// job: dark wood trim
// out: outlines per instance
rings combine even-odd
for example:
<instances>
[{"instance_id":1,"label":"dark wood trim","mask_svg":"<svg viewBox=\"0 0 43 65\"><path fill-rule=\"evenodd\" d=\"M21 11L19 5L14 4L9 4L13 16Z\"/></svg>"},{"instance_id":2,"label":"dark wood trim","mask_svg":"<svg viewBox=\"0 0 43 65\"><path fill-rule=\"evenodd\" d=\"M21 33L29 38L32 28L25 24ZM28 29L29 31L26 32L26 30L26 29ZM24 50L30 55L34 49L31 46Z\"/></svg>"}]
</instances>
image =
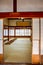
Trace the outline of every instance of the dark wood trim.
<instances>
[{"instance_id":1,"label":"dark wood trim","mask_svg":"<svg viewBox=\"0 0 43 65\"><path fill-rule=\"evenodd\" d=\"M16 28L14 26L14 36L16 36Z\"/></svg>"},{"instance_id":2,"label":"dark wood trim","mask_svg":"<svg viewBox=\"0 0 43 65\"><path fill-rule=\"evenodd\" d=\"M8 28L8 42L9 40L9 26ZM9 20L8 22L8 27L9 25Z\"/></svg>"},{"instance_id":3,"label":"dark wood trim","mask_svg":"<svg viewBox=\"0 0 43 65\"><path fill-rule=\"evenodd\" d=\"M32 20L32 27L30 28L32 28L31 32L31 36L32 44L32 54L33 52L33 18ZM32 65L34 64L33 61L33 53L32 56ZM35 62L35 64L36 64L36 63Z\"/></svg>"},{"instance_id":4,"label":"dark wood trim","mask_svg":"<svg viewBox=\"0 0 43 65\"><path fill-rule=\"evenodd\" d=\"M13 0L13 12L17 12L17 0Z\"/></svg>"},{"instance_id":5,"label":"dark wood trim","mask_svg":"<svg viewBox=\"0 0 43 65\"><path fill-rule=\"evenodd\" d=\"M9 12L2 12L4 13L0 12L0 18L18 18L22 17L27 18L34 18L32 17L36 18L39 17L37 18L42 17L43 17L43 12L15 12L17 13Z\"/></svg>"},{"instance_id":6,"label":"dark wood trim","mask_svg":"<svg viewBox=\"0 0 43 65\"><path fill-rule=\"evenodd\" d=\"M7 29L9 28L5 28L3 29Z\"/></svg>"},{"instance_id":7,"label":"dark wood trim","mask_svg":"<svg viewBox=\"0 0 43 65\"><path fill-rule=\"evenodd\" d=\"M9 29L16 29L14 30L19 29L31 29L32 31L32 27L30 26L26 27L28 26L22 26L24 27L18 26L19 27L15 26L9 26ZM6 29L8 28L3 28Z\"/></svg>"},{"instance_id":8,"label":"dark wood trim","mask_svg":"<svg viewBox=\"0 0 43 65\"><path fill-rule=\"evenodd\" d=\"M23 27L21 28L25 27L30 28L33 26L12 26L4 25L4 27Z\"/></svg>"},{"instance_id":9,"label":"dark wood trim","mask_svg":"<svg viewBox=\"0 0 43 65\"><path fill-rule=\"evenodd\" d=\"M13 28L18 29L31 29L32 31L32 27L13 27L9 26L9 28L10 29L15 29ZM4 29L8 29L8 28L4 28Z\"/></svg>"},{"instance_id":10,"label":"dark wood trim","mask_svg":"<svg viewBox=\"0 0 43 65\"><path fill-rule=\"evenodd\" d=\"M10 27L32 27L30 26L7 26ZM6 25L5 24L5 26L6 26Z\"/></svg>"},{"instance_id":11,"label":"dark wood trim","mask_svg":"<svg viewBox=\"0 0 43 65\"><path fill-rule=\"evenodd\" d=\"M41 52L41 19L39 17L39 52L40 62L41 64L41 54L40 56Z\"/></svg>"},{"instance_id":12,"label":"dark wood trim","mask_svg":"<svg viewBox=\"0 0 43 65\"><path fill-rule=\"evenodd\" d=\"M31 38L31 36L3 36L5 37L9 37L20 38Z\"/></svg>"}]
</instances>

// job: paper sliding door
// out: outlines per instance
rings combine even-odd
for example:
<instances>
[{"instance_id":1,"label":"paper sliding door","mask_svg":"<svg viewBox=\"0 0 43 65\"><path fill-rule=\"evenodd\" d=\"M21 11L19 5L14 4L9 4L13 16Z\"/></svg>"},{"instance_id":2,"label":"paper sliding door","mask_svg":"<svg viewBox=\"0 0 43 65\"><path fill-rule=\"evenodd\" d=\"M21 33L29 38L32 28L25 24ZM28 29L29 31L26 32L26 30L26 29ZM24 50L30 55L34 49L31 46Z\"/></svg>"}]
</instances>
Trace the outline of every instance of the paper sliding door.
<instances>
[{"instance_id":1,"label":"paper sliding door","mask_svg":"<svg viewBox=\"0 0 43 65\"><path fill-rule=\"evenodd\" d=\"M0 19L0 64L3 59L3 19Z\"/></svg>"},{"instance_id":2,"label":"paper sliding door","mask_svg":"<svg viewBox=\"0 0 43 65\"><path fill-rule=\"evenodd\" d=\"M33 40L32 49L32 64L36 64L40 63L39 54L39 18L33 18L33 37L32 42Z\"/></svg>"}]
</instances>

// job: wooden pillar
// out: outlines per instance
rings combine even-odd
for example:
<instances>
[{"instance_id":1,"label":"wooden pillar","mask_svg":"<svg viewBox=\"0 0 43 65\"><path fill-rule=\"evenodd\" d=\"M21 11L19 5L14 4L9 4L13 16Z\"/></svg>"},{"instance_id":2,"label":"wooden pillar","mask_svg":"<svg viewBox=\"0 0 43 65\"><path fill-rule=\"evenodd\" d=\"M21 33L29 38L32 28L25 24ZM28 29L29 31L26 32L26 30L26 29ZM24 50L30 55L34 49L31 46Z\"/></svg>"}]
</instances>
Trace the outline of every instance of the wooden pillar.
<instances>
[{"instance_id":1,"label":"wooden pillar","mask_svg":"<svg viewBox=\"0 0 43 65\"><path fill-rule=\"evenodd\" d=\"M13 0L13 12L17 12L17 0Z\"/></svg>"}]
</instances>

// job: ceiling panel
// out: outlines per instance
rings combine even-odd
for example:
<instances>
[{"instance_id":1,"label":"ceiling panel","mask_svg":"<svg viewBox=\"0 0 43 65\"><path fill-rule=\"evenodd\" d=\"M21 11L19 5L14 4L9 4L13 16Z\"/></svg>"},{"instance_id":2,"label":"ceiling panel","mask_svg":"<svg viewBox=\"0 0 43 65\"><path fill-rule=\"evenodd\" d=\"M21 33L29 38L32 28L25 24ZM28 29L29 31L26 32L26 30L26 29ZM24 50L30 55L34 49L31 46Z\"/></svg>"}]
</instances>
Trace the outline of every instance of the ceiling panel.
<instances>
[{"instance_id":1,"label":"ceiling panel","mask_svg":"<svg viewBox=\"0 0 43 65\"><path fill-rule=\"evenodd\" d=\"M43 11L43 0L17 0L17 11L20 12L25 12L28 11L26 12L31 11Z\"/></svg>"}]
</instances>

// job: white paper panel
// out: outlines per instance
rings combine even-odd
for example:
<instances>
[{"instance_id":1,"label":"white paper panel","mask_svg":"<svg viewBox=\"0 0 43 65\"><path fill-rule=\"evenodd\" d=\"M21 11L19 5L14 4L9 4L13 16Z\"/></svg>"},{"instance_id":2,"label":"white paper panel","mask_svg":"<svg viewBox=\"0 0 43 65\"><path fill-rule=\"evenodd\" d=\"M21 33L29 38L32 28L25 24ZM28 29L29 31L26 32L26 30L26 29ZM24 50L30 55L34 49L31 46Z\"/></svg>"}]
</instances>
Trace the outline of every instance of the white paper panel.
<instances>
[{"instance_id":1,"label":"white paper panel","mask_svg":"<svg viewBox=\"0 0 43 65\"><path fill-rule=\"evenodd\" d=\"M43 55L43 18L41 18L41 55Z\"/></svg>"},{"instance_id":2,"label":"white paper panel","mask_svg":"<svg viewBox=\"0 0 43 65\"><path fill-rule=\"evenodd\" d=\"M13 0L0 0L0 12L13 12Z\"/></svg>"},{"instance_id":3,"label":"white paper panel","mask_svg":"<svg viewBox=\"0 0 43 65\"><path fill-rule=\"evenodd\" d=\"M3 54L3 40L0 40L0 54Z\"/></svg>"},{"instance_id":4,"label":"white paper panel","mask_svg":"<svg viewBox=\"0 0 43 65\"><path fill-rule=\"evenodd\" d=\"M33 39L39 39L39 18L33 18Z\"/></svg>"},{"instance_id":5,"label":"white paper panel","mask_svg":"<svg viewBox=\"0 0 43 65\"><path fill-rule=\"evenodd\" d=\"M4 36L8 36L8 29L4 29Z\"/></svg>"},{"instance_id":6,"label":"white paper panel","mask_svg":"<svg viewBox=\"0 0 43 65\"><path fill-rule=\"evenodd\" d=\"M16 29L16 35L19 36L31 36L31 30L29 29Z\"/></svg>"},{"instance_id":7,"label":"white paper panel","mask_svg":"<svg viewBox=\"0 0 43 65\"><path fill-rule=\"evenodd\" d=\"M19 36L24 36L24 29L16 29L16 35Z\"/></svg>"},{"instance_id":8,"label":"white paper panel","mask_svg":"<svg viewBox=\"0 0 43 65\"><path fill-rule=\"evenodd\" d=\"M33 47L32 54L39 54L39 41L34 41L33 39L33 45L32 49Z\"/></svg>"},{"instance_id":9,"label":"white paper panel","mask_svg":"<svg viewBox=\"0 0 43 65\"><path fill-rule=\"evenodd\" d=\"M0 38L2 41L3 35L3 19L0 19Z\"/></svg>"},{"instance_id":10,"label":"white paper panel","mask_svg":"<svg viewBox=\"0 0 43 65\"><path fill-rule=\"evenodd\" d=\"M19 36L24 36L24 29L19 29Z\"/></svg>"},{"instance_id":11,"label":"white paper panel","mask_svg":"<svg viewBox=\"0 0 43 65\"><path fill-rule=\"evenodd\" d=\"M14 29L9 29L9 36L14 36Z\"/></svg>"},{"instance_id":12,"label":"white paper panel","mask_svg":"<svg viewBox=\"0 0 43 65\"><path fill-rule=\"evenodd\" d=\"M16 36L19 36L19 29L16 29Z\"/></svg>"},{"instance_id":13,"label":"white paper panel","mask_svg":"<svg viewBox=\"0 0 43 65\"><path fill-rule=\"evenodd\" d=\"M43 0L17 0L17 11L20 12L33 11L43 11Z\"/></svg>"},{"instance_id":14,"label":"white paper panel","mask_svg":"<svg viewBox=\"0 0 43 65\"><path fill-rule=\"evenodd\" d=\"M0 54L4 53L3 52L3 19L0 19Z\"/></svg>"},{"instance_id":15,"label":"white paper panel","mask_svg":"<svg viewBox=\"0 0 43 65\"><path fill-rule=\"evenodd\" d=\"M31 29L25 29L25 36L31 36Z\"/></svg>"}]
</instances>

